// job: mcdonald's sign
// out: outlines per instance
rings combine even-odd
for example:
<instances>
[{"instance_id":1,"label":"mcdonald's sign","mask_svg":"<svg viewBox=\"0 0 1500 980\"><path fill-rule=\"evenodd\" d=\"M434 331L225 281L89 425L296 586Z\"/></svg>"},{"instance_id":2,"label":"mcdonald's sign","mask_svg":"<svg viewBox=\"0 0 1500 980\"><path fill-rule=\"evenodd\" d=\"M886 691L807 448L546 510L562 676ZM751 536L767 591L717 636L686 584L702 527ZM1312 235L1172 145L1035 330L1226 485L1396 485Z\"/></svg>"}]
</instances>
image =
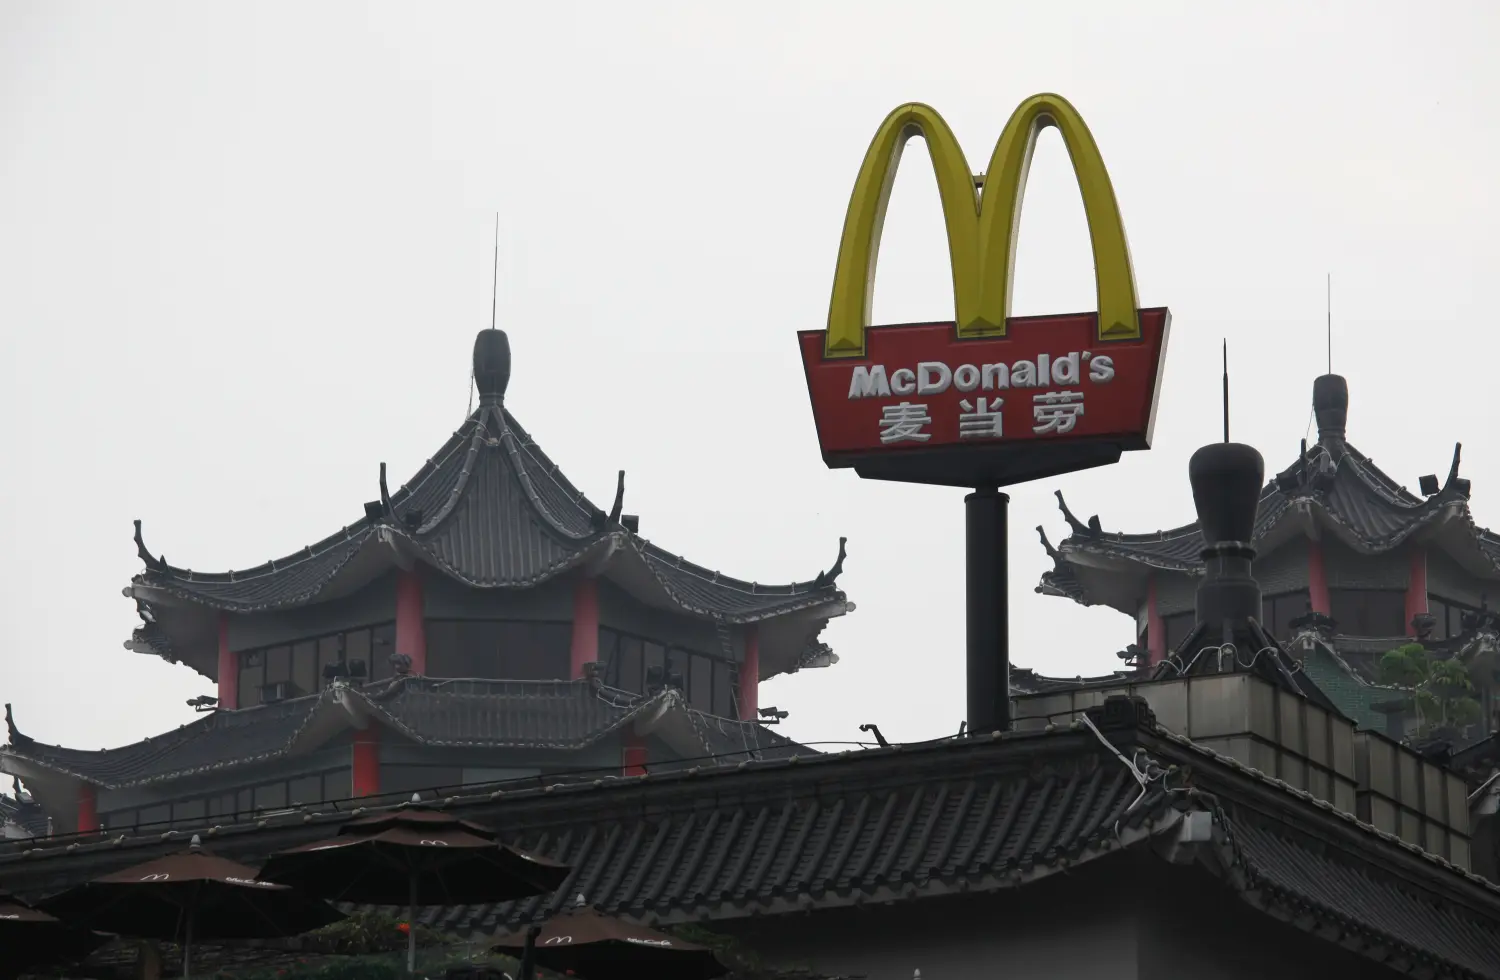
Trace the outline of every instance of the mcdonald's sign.
<instances>
[{"instance_id":1,"label":"mcdonald's sign","mask_svg":"<svg viewBox=\"0 0 1500 980\"><path fill-rule=\"evenodd\" d=\"M900 106L884 120L864 157L845 219L826 329L798 333L822 454L830 467L852 467L864 477L960 486L1001 486L1117 461L1122 451L1149 448L1170 318L1167 308L1139 309L1133 269L1114 191L1093 136L1073 106L1059 96L1044 93L1023 101L1004 127L983 177L975 177L952 131L934 109L917 103ZM1009 311L1018 222L1036 137L1048 125L1057 127L1068 150L1084 202L1094 259L1098 300L1097 312L1057 316L1011 317ZM906 141L922 135L935 170L951 259L956 314L950 322L871 326L870 308L879 242L892 184Z\"/></svg>"}]
</instances>

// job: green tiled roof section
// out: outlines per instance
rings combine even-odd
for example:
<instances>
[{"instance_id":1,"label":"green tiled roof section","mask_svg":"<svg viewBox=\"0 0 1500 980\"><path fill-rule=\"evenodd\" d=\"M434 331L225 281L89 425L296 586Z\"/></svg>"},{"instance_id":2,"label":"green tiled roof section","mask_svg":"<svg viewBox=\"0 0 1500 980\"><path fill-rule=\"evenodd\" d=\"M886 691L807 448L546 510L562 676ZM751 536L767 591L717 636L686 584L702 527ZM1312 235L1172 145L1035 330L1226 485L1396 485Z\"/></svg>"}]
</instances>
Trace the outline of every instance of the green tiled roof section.
<instances>
[{"instance_id":1,"label":"green tiled roof section","mask_svg":"<svg viewBox=\"0 0 1500 980\"><path fill-rule=\"evenodd\" d=\"M1314 644L1310 654L1303 658L1303 671L1359 728L1384 731L1387 719L1383 713L1374 710L1373 704L1391 700L1392 692L1386 689L1369 685L1346 670L1322 644Z\"/></svg>"}]
</instances>

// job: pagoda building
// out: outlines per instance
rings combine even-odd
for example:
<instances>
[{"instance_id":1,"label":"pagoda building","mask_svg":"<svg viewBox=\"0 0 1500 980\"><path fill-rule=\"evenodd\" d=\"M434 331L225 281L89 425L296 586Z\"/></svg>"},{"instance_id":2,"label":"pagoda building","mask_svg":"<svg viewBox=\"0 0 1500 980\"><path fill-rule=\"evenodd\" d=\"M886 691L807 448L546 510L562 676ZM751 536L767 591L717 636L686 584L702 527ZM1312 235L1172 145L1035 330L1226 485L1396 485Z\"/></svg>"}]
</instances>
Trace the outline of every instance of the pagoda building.
<instances>
[{"instance_id":1,"label":"pagoda building","mask_svg":"<svg viewBox=\"0 0 1500 980\"><path fill-rule=\"evenodd\" d=\"M1401 739L1414 733L1418 722L1410 690L1383 685L1379 663L1384 654L1402 646L1419 645L1430 662L1455 658L1467 666L1482 717L1451 737L1461 743L1496 729L1500 700L1494 661L1500 646L1500 620L1487 610L1489 598L1500 594L1500 535L1476 526L1469 509L1470 482L1459 476L1460 449L1456 445L1447 477L1421 476L1418 495L1410 492L1347 441L1348 389L1345 378L1328 374L1315 380L1312 400L1319 436L1312 446L1305 441L1295 461L1263 485L1250 537L1262 590L1259 626L1297 658L1301 671L1355 724ZM1140 672L1168 661L1182 665L1210 639L1195 636L1195 595L1206 570L1200 522L1148 533L1105 532L1097 516L1080 522L1058 492L1058 501L1071 532L1054 547L1038 527L1053 568L1042 576L1037 592L1116 609L1136 621L1131 643L1119 656ZM1064 682L1017 676L1021 689L1044 689Z\"/></svg>"},{"instance_id":2,"label":"pagoda building","mask_svg":"<svg viewBox=\"0 0 1500 980\"><path fill-rule=\"evenodd\" d=\"M836 583L843 566L843 543L833 567L806 581L773 586L734 578L694 563L641 537L638 517L623 513L624 472L608 512L590 503L531 438L504 404L511 354L504 332L481 331L473 348L478 407L406 485L390 493L381 465L380 498L365 504L362 518L312 545L251 569L206 573L174 565L147 549L138 520L134 539L144 568L125 590L143 619L126 648L188 666L216 684L216 695L194 699L201 719L140 743L99 751L44 745L21 733L7 705L8 744L0 748L0 771L19 776L59 833L192 824L350 798L390 799L522 778L634 774L661 767L728 764L805 749L764 727L782 714L759 706L758 684L772 676L838 661L819 636L829 620L854 609Z\"/></svg>"}]
</instances>

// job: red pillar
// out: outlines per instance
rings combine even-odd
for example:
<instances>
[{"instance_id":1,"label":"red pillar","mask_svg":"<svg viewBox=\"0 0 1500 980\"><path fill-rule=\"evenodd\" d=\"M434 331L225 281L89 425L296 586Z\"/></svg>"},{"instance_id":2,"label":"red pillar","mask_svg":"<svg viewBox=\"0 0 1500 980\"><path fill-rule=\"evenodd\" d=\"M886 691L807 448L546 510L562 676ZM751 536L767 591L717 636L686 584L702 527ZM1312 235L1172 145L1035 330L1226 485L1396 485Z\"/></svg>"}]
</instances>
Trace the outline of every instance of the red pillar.
<instances>
[{"instance_id":1,"label":"red pillar","mask_svg":"<svg viewBox=\"0 0 1500 980\"><path fill-rule=\"evenodd\" d=\"M599 623L598 579L584 574L579 577L575 585L570 656L570 679L577 680L584 677L584 664L598 661Z\"/></svg>"},{"instance_id":2,"label":"red pillar","mask_svg":"<svg viewBox=\"0 0 1500 980\"><path fill-rule=\"evenodd\" d=\"M376 796L380 791L379 754L379 729L372 726L355 732L353 740L351 779L352 794L356 797Z\"/></svg>"},{"instance_id":3,"label":"red pillar","mask_svg":"<svg viewBox=\"0 0 1500 980\"><path fill-rule=\"evenodd\" d=\"M739 694L740 720L753 721L758 719L758 683L760 671L759 662L758 627L752 624L746 631L744 642L744 659L739 671Z\"/></svg>"},{"instance_id":4,"label":"red pillar","mask_svg":"<svg viewBox=\"0 0 1500 980\"><path fill-rule=\"evenodd\" d=\"M1412 624L1413 617L1429 612L1428 598L1426 550L1415 546L1411 550L1409 580L1405 601L1406 635L1416 635L1416 631Z\"/></svg>"},{"instance_id":5,"label":"red pillar","mask_svg":"<svg viewBox=\"0 0 1500 980\"><path fill-rule=\"evenodd\" d=\"M1309 546L1308 575L1310 602L1313 611L1326 615L1331 615L1331 609L1326 570L1323 552L1320 541L1310 541Z\"/></svg>"},{"instance_id":6,"label":"red pillar","mask_svg":"<svg viewBox=\"0 0 1500 980\"><path fill-rule=\"evenodd\" d=\"M238 708L238 676L239 670L238 659L230 648L227 613L220 612L218 624L218 708L232 710Z\"/></svg>"},{"instance_id":7,"label":"red pillar","mask_svg":"<svg viewBox=\"0 0 1500 980\"><path fill-rule=\"evenodd\" d=\"M84 833L96 832L100 830L100 825L97 809L97 798L95 786L89 784L79 784L77 800L77 833Z\"/></svg>"},{"instance_id":8,"label":"red pillar","mask_svg":"<svg viewBox=\"0 0 1500 980\"><path fill-rule=\"evenodd\" d=\"M1156 576L1152 575L1148 580L1147 609L1147 642L1148 664L1154 666L1164 660L1167 654L1164 622L1159 610Z\"/></svg>"},{"instance_id":9,"label":"red pillar","mask_svg":"<svg viewBox=\"0 0 1500 980\"><path fill-rule=\"evenodd\" d=\"M647 774L647 750L644 738L627 729L622 742L622 776L638 776Z\"/></svg>"},{"instance_id":10,"label":"red pillar","mask_svg":"<svg viewBox=\"0 0 1500 980\"><path fill-rule=\"evenodd\" d=\"M411 657L411 674L426 675L426 655L422 583L417 568L400 572L397 583L395 633L395 652Z\"/></svg>"}]
</instances>

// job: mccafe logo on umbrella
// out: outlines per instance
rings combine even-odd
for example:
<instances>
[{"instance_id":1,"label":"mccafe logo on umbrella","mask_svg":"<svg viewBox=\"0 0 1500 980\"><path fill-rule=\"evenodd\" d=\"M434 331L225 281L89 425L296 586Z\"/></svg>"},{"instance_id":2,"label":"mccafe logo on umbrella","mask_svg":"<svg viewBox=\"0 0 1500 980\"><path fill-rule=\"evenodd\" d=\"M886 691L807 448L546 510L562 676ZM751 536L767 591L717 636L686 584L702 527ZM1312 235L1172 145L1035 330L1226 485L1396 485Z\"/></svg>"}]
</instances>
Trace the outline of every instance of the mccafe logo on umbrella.
<instances>
[{"instance_id":1,"label":"mccafe logo on umbrella","mask_svg":"<svg viewBox=\"0 0 1500 980\"><path fill-rule=\"evenodd\" d=\"M798 333L823 458L830 467L854 467L863 476L964 486L999 485L1115 460L1122 450L1149 448L1170 316L1165 308L1139 309L1133 269L1115 192L1093 136L1074 107L1058 95L1041 94L1022 101L1005 124L984 173L975 175L947 122L926 104L904 104L885 118L865 154L845 216L826 328ZM1047 127L1057 128L1069 153L1087 215L1095 268L1098 311L1061 316L1011 317L1012 276L1021 203L1037 137ZM872 326L870 314L879 244L892 185L906 142L923 136L937 179L955 288L952 321ZM1084 454L1045 446L1091 444Z\"/></svg>"}]
</instances>

